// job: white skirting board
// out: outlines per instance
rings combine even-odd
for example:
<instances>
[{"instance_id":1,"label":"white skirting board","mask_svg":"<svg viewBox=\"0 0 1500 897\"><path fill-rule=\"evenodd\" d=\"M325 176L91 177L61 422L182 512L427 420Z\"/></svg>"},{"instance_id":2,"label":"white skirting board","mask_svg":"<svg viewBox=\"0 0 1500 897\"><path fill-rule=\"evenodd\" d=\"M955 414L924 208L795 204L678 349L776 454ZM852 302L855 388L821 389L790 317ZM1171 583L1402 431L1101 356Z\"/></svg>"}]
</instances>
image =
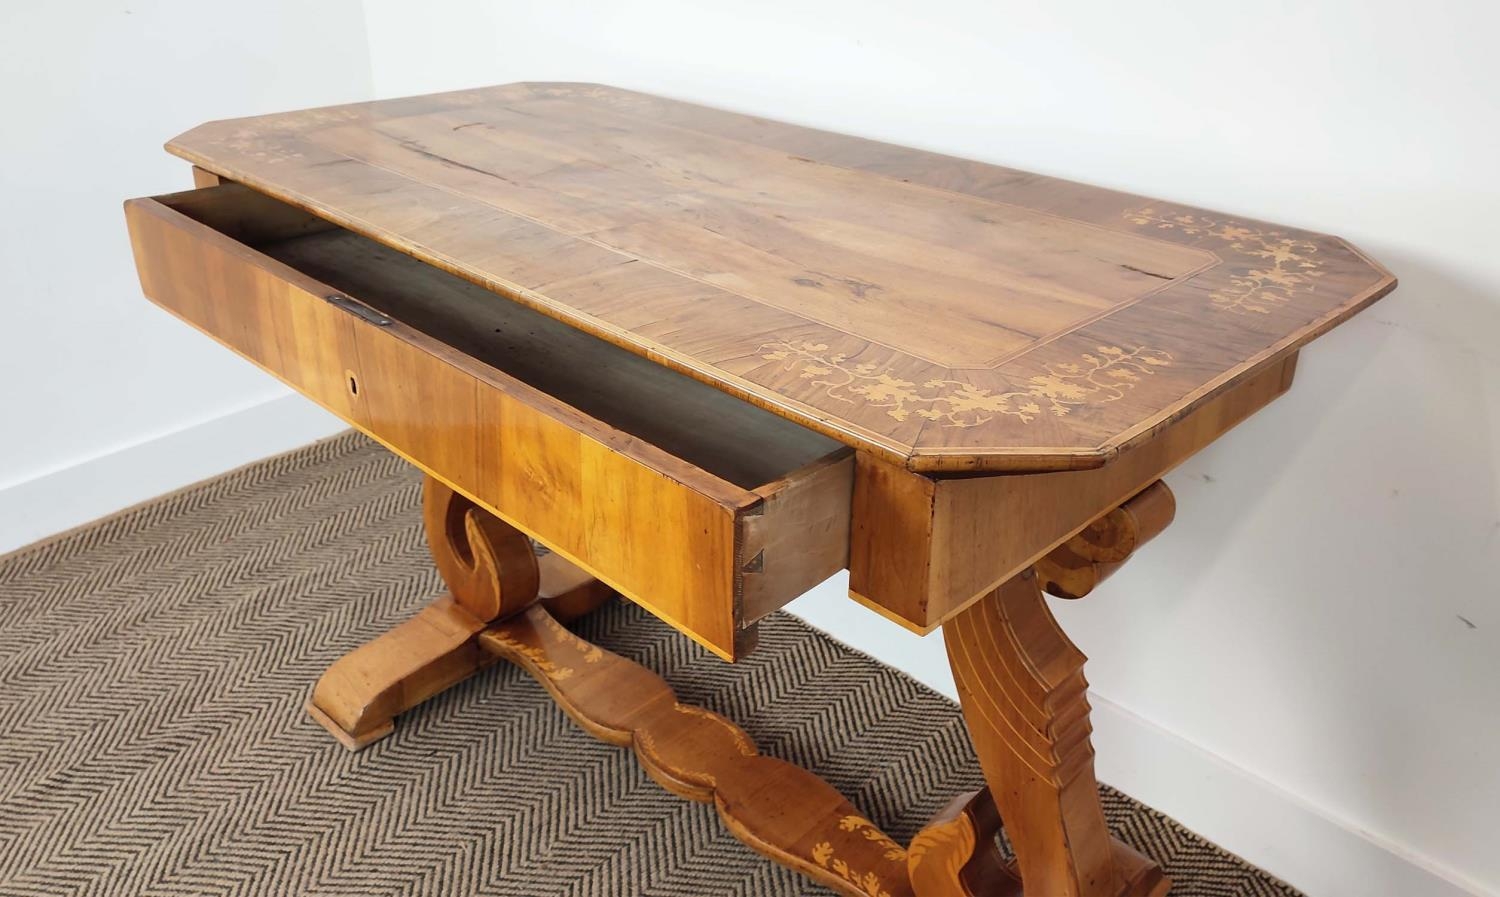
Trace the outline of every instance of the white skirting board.
<instances>
[{"instance_id":1,"label":"white skirting board","mask_svg":"<svg viewBox=\"0 0 1500 897\"><path fill-rule=\"evenodd\" d=\"M210 477L343 431L346 425L301 396L287 393L58 466L27 478L0 483L0 554Z\"/></svg>"},{"instance_id":2,"label":"white skirting board","mask_svg":"<svg viewBox=\"0 0 1500 897\"><path fill-rule=\"evenodd\" d=\"M1377 840L1270 783L1233 765L1114 703L1096 690L1091 693L1098 776L1315 897L1461 897L1485 892L1421 859ZM0 486L0 554L256 460L336 434L345 425L300 396L284 394ZM840 574L795 602L789 609L844 642L906 672L952 698L955 694L939 633L922 640L847 601L845 577Z\"/></svg>"},{"instance_id":3,"label":"white skirting board","mask_svg":"<svg viewBox=\"0 0 1500 897\"><path fill-rule=\"evenodd\" d=\"M1097 778L1174 818L1192 830L1315 897L1461 897L1486 894L1480 888L1326 814L1278 786L1234 765L1112 702L1095 688L1090 691ZM905 672L952 699L957 697L939 631L921 639L873 613L866 612L846 599L847 577L840 573L789 606L788 610L847 644Z\"/></svg>"}]
</instances>

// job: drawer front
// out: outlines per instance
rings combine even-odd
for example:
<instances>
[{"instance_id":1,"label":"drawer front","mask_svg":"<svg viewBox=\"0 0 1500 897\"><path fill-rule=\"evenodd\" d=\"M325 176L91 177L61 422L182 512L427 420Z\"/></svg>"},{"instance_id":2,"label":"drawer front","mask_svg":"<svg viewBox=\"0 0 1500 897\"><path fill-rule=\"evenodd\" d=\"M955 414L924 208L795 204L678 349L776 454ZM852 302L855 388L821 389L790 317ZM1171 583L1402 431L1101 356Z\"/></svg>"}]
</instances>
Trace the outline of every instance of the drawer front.
<instances>
[{"instance_id":1,"label":"drawer front","mask_svg":"<svg viewBox=\"0 0 1500 897\"><path fill-rule=\"evenodd\" d=\"M744 489L604 423L345 296L174 208L173 204L196 201L185 195L127 202L126 213L143 291L151 300L264 368L429 473L435 475L729 660L753 646L754 621L846 565L853 457L846 449L755 490Z\"/></svg>"}]
</instances>

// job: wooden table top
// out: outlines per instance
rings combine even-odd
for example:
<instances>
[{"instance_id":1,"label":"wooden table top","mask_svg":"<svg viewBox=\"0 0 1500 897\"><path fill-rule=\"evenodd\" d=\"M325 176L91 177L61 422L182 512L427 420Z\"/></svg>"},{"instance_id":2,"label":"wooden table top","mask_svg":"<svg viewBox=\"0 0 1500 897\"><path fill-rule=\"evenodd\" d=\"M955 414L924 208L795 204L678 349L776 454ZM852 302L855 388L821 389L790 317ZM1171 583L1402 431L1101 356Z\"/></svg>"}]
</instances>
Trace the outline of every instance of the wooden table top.
<instances>
[{"instance_id":1,"label":"wooden table top","mask_svg":"<svg viewBox=\"0 0 1500 897\"><path fill-rule=\"evenodd\" d=\"M209 123L171 140L167 149L203 168L313 212L580 328L861 449L919 471L1020 471L1095 467L1235 382L1335 325L1396 286L1391 274L1342 240L1003 168L596 85L514 84L506 86Z\"/></svg>"}]
</instances>

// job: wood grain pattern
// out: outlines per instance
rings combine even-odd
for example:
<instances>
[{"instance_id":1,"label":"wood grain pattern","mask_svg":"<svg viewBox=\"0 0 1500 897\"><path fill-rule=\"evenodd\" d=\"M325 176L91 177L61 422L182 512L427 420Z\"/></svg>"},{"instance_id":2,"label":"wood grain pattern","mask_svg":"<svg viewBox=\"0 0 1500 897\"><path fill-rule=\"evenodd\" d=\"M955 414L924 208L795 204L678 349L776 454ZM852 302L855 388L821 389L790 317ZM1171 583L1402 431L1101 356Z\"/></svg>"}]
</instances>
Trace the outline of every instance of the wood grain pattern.
<instances>
[{"instance_id":1,"label":"wood grain pattern","mask_svg":"<svg viewBox=\"0 0 1500 897\"><path fill-rule=\"evenodd\" d=\"M834 451L838 444L741 401L515 303L497 301L492 293L363 237L337 229L268 240L258 247L266 254L430 336L451 349L541 389L556 400L647 443L667 448L672 455L743 488L754 489L811 460ZM257 205L254 216L267 214Z\"/></svg>"},{"instance_id":2,"label":"wood grain pattern","mask_svg":"<svg viewBox=\"0 0 1500 897\"><path fill-rule=\"evenodd\" d=\"M1013 868L1001 856L996 839L1002 827L1001 818L987 787L958 796L936 814L930 823L914 837L908 848L908 871L914 891L923 897L1022 897L1022 882Z\"/></svg>"},{"instance_id":3,"label":"wood grain pattern","mask_svg":"<svg viewBox=\"0 0 1500 897\"><path fill-rule=\"evenodd\" d=\"M605 742L633 748L647 773L666 789L685 798L713 803L726 826L741 840L763 854L849 897L900 897L912 894L906 871L906 853L820 777L784 761L760 754L750 737L730 720L702 708L678 703L669 685L653 672L579 638L560 625L541 605L535 605L516 617L491 626L478 637L483 648L527 670L583 729Z\"/></svg>"},{"instance_id":4,"label":"wood grain pattern","mask_svg":"<svg viewBox=\"0 0 1500 897\"><path fill-rule=\"evenodd\" d=\"M1160 870L1108 835L1094 775L1084 657L1060 630L1047 607L1035 576L1028 570L956 616L944 626L944 638L966 721L984 774L1016 856L1017 866L1026 894L1062 897L1110 897L1165 894L1168 884Z\"/></svg>"},{"instance_id":5,"label":"wood grain pattern","mask_svg":"<svg viewBox=\"0 0 1500 897\"><path fill-rule=\"evenodd\" d=\"M339 256L352 271L373 258L383 286L368 293L339 290L261 251L261 246L297 265L310 260L335 268L326 248L349 248L348 240L329 240L329 224L235 184L126 205L142 286L148 297L283 379L395 451L730 660L754 646L754 622L847 564L848 499L854 458L843 446L585 335L533 327L514 316L467 318L473 303L453 276L416 262L416 272L367 251ZM501 342L476 356L441 339L398 318L423 305L429 318L413 318L440 334L478 330ZM677 413L657 413L672 378L695 392ZM609 422L585 413L552 394L554 390L607 411ZM613 373L585 392L573 371ZM438 309L451 314L446 331L429 320ZM363 288L369 280L352 277L340 282Z\"/></svg>"},{"instance_id":6,"label":"wood grain pattern","mask_svg":"<svg viewBox=\"0 0 1500 897\"><path fill-rule=\"evenodd\" d=\"M1303 344L1395 287L1394 277L1341 240L985 165L595 85L516 85L204 124L167 145L203 169L295 204L527 306L910 470L925 472L1055 470L1097 467L1267 363Z\"/></svg>"},{"instance_id":7,"label":"wood grain pattern","mask_svg":"<svg viewBox=\"0 0 1500 897\"><path fill-rule=\"evenodd\" d=\"M1255 372L1234 387L1165 426L1148 441L1121 454L1113 463L1095 470L997 476L933 478L913 473L862 454L858 457L853 500L854 518L850 551L850 595L857 600L918 633L926 633L1083 530L1102 513L1118 506L1290 388L1297 359L1293 353Z\"/></svg>"},{"instance_id":8,"label":"wood grain pattern","mask_svg":"<svg viewBox=\"0 0 1500 897\"><path fill-rule=\"evenodd\" d=\"M712 803L731 832L754 849L849 897L940 897L1022 893L1016 871L1003 862L995 838L1001 823L987 791L961 796L904 849L820 777L788 762L761 754L746 732L724 717L700 707L681 704L666 681L644 667L591 644L565 628L565 624L593 610L613 594L555 554L540 551L524 535L434 477L424 485L423 522L433 559L449 590L413 618L337 660L320 679L305 709L349 750L358 750L392 733L395 717L502 658L520 665L546 688L562 709L592 735L610 743L633 748L648 774L666 789L685 798Z\"/></svg>"},{"instance_id":9,"label":"wood grain pattern","mask_svg":"<svg viewBox=\"0 0 1500 897\"><path fill-rule=\"evenodd\" d=\"M394 718L493 663L493 656L480 648L476 637L492 620L516 614L540 598L558 613L571 616L585 614L610 597L610 592L554 554L538 559L528 538L489 514L439 480L430 477L425 481L423 501L424 527L433 558L449 590L410 619L340 658L320 677L306 705L307 712L350 750L359 750L393 733Z\"/></svg>"},{"instance_id":10,"label":"wood grain pattern","mask_svg":"<svg viewBox=\"0 0 1500 897\"><path fill-rule=\"evenodd\" d=\"M1041 591L1081 598L1171 520L1175 504L1160 477L1290 387L1299 347L1394 288L1390 274L1340 239L596 85L521 84L202 125L168 145L195 164L196 191L126 204L137 264L147 296L323 404L430 473L425 523L450 596L329 668L308 709L351 748L390 732L392 717L501 656L526 667L590 733L635 749L650 774L674 793L710 802L744 842L843 893L871 897L1001 894L1160 897L1168 883L1155 866L1108 836L1095 788L1082 655L1056 626ZM710 711L681 705L660 677L572 636L556 618L592 608L615 588L729 660L754 647L755 621L847 564L851 596L920 633L940 625L988 790L954 801L904 850L810 773L761 755L742 730ZM993 841L1002 824L1018 859L1004 864ZM538 562L527 535L554 550Z\"/></svg>"},{"instance_id":11,"label":"wood grain pattern","mask_svg":"<svg viewBox=\"0 0 1500 897\"><path fill-rule=\"evenodd\" d=\"M486 624L462 608L451 595L444 595L422 609L417 615L338 659L318 680L304 709L349 751L358 751L394 733L394 718L488 666L494 660L478 648L475 638Z\"/></svg>"},{"instance_id":12,"label":"wood grain pattern","mask_svg":"<svg viewBox=\"0 0 1500 897\"><path fill-rule=\"evenodd\" d=\"M741 615L744 620L758 620L782 606L788 593L805 590L833 571L847 568L853 479L853 458L834 456L798 469L793 476L756 489L764 501L742 518L739 557L736 564L740 577Z\"/></svg>"},{"instance_id":13,"label":"wood grain pattern","mask_svg":"<svg viewBox=\"0 0 1500 897\"><path fill-rule=\"evenodd\" d=\"M1039 560L1034 567L1043 591L1060 598L1079 599L1088 595L1105 579L1117 570L1144 544L1162 532L1175 516L1175 499L1169 487L1162 481L1157 481L1116 508L1101 516Z\"/></svg>"}]
</instances>

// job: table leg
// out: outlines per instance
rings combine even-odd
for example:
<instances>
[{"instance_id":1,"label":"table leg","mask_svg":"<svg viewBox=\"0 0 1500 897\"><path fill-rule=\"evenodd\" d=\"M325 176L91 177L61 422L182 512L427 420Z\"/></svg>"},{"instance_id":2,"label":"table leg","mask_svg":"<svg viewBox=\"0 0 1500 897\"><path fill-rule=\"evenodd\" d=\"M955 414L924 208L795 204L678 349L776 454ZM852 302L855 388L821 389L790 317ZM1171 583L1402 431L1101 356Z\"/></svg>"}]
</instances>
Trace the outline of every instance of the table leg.
<instances>
[{"instance_id":1,"label":"table leg","mask_svg":"<svg viewBox=\"0 0 1500 897\"><path fill-rule=\"evenodd\" d=\"M945 639L968 726L989 788L955 800L903 850L821 779L805 770L760 754L743 730L713 712L680 704L659 676L580 639L559 625L591 611L614 593L555 554L538 558L528 538L431 477L424 492L424 523L435 562L450 590L413 618L335 662L316 686L307 710L351 750L390 734L395 716L502 658L524 667L590 733L612 743L633 746L654 779L683 797L714 802L732 833L762 853L850 897L1015 897L1161 897L1169 883L1156 866L1107 834L1093 771L1082 655L1058 628L1030 569L945 623ZM994 841L1002 823L1016 854L1016 863L1004 863ZM1081 557L1101 549L1080 544L1069 549ZM1073 562L1070 555L1053 565L1059 577Z\"/></svg>"},{"instance_id":2,"label":"table leg","mask_svg":"<svg viewBox=\"0 0 1500 897\"><path fill-rule=\"evenodd\" d=\"M612 596L612 591L554 554L539 558L525 535L484 511L431 476L424 485L424 525L433 559L449 590L413 618L335 661L320 679L306 705L309 714L350 750L358 750L392 733L395 717L495 662L495 656L481 647L477 638L490 622L517 614L540 599L562 618L575 619Z\"/></svg>"},{"instance_id":3,"label":"table leg","mask_svg":"<svg viewBox=\"0 0 1500 897\"><path fill-rule=\"evenodd\" d=\"M1024 894L1054 897L1114 897L1165 894L1168 883L1158 867L1108 835L1094 774L1083 656L1055 623L1034 573L1028 569L944 624L944 637L962 708L986 780L1016 857L1016 864Z\"/></svg>"}]
</instances>

